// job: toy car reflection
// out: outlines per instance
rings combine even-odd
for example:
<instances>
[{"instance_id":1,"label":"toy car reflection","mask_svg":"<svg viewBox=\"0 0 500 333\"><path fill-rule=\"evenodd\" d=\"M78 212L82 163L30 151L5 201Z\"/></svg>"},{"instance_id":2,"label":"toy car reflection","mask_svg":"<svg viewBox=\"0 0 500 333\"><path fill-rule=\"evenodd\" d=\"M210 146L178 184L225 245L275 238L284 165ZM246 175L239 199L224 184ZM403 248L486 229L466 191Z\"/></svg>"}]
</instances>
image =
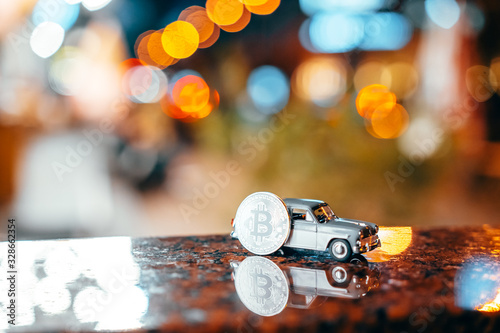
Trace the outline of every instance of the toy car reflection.
<instances>
[{"instance_id":1,"label":"toy car reflection","mask_svg":"<svg viewBox=\"0 0 500 333\"><path fill-rule=\"evenodd\" d=\"M341 266L341 264L333 265L328 270L303 267L284 266L280 267L272 261L264 257L255 256L247 258L240 263L234 262L230 264L234 269L233 276L236 290L240 299L249 310L261 316L273 316L281 312L287 306L295 308L309 308L317 298L325 300L325 297L359 298L365 295L370 290L379 286L379 270L373 270L366 266L349 267Z\"/></svg>"},{"instance_id":2,"label":"toy car reflection","mask_svg":"<svg viewBox=\"0 0 500 333\"><path fill-rule=\"evenodd\" d=\"M324 201L304 199L295 199L289 198L283 200L289 213L291 226L290 234L283 246L288 247L323 251L328 250L333 259L340 261L346 261L350 258L352 254L358 254L367 252L381 246L381 244L378 234L379 227L373 223L350 219L346 219L337 217L329 205ZM237 238L237 233L233 230L230 236Z\"/></svg>"}]
</instances>

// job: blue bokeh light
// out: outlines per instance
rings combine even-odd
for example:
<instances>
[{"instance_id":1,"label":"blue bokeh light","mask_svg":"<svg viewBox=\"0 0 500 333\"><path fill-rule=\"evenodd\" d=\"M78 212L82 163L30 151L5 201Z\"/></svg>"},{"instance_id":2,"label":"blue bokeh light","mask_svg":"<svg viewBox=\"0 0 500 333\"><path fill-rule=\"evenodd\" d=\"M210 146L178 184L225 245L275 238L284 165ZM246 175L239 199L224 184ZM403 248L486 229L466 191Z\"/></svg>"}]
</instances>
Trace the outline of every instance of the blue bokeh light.
<instances>
[{"instance_id":1,"label":"blue bokeh light","mask_svg":"<svg viewBox=\"0 0 500 333\"><path fill-rule=\"evenodd\" d=\"M262 113L270 115L278 112L285 107L288 102L290 91L290 85L287 76L279 69L273 66L266 65L256 68L250 75L247 82L247 92L257 109Z\"/></svg>"},{"instance_id":2,"label":"blue bokeh light","mask_svg":"<svg viewBox=\"0 0 500 333\"><path fill-rule=\"evenodd\" d=\"M327 53L338 53L347 52L353 50L362 42L364 35L364 22L361 16L348 13L328 13L317 14L312 17L309 32L312 46L320 52Z\"/></svg>"},{"instance_id":3,"label":"blue bokeh light","mask_svg":"<svg viewBox=\"0 0 500 333\"><path fill-rule=\"evenodd\" d=\"M78 17L80 10L80 4L69 4L63 0L39 0L35 6L32 13L32 21L35 26L48 21L53 22L58 24L65 30L70 29L75 23Z\"/></svg>"},{"instance_id":4,"label":"blue bokeh light","mask_svg":"<svg viewBox=\"0 0 500 333\"><path fill-rule=\"evenodd\" d=\"M460 8L458 4L455 0L425 0L425 8L428 15L432 22L443 28L448 29L456 24L460 16Z\"/></svg>"},{"instance_id":5,"label":"blue bokeh light","mask_svg":"<svg viewBox=\"0 0 500 333\"><path fill-rule=\"evenodd\" d=\"M305 14L310 16L314 14L319 12L330 11L340 11L338 10L347 11L359 12L366 11L374 11L380 9L384 4L385 0L300 0L299 2L301 9Z\"/></svg>"},{"instance_id":6,"label":"blue bokeh light","mask_svg":"<svg viewBox=\"0 0 500 333\"><path fill-rule=\"evenodd\" d=\"M310 52L317 53L318 53L318 50L312 45L310 37L310 27L311 19L306 19L302 24L299 30L298 37L299 35L299 40L301 44L304 48Z\"/></svg>"},{"instance_id":7,"label":"blue bokeh light","mask_svg":"<svg viewBox=\"0 0 500 333\"><path fill-rule=\"evenodd\" d=\"M381 13L369 14L364 16L365 23L364 36L363 42L359 45L360 49L367 50L398 50L404 47L411 40L413 29L410 23L406 17L400 14L387 12L385 13Z\"/></svg>"},{"instance_id":8,"label":"blue bokeh light","mask_svg":"<svg viewBox=\"0 0 500 333\"><path fill-rule=\"evenodd\" d=\"M464 264L455 277L455 301L457 306L464 309L473 310L485 303L489 302L495 298L500 287L498 279L491 279L500 275L500 264L495 258L485 257L482 258L472 258Z\"/></svg>"}]
</instances>

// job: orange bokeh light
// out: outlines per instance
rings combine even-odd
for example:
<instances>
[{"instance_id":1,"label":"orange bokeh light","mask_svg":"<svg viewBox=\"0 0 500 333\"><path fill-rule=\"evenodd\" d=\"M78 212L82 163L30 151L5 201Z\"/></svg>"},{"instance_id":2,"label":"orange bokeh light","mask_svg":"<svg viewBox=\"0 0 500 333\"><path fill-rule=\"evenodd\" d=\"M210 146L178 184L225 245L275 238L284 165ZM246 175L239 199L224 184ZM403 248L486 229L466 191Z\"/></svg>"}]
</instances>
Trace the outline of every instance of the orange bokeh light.
<instances>
[{"instance_id":1,"label":"orange bokeh light","mask_svg":"<svg viewBox=\"0 0 500 333\"><path fill-rule=\"evenodd\" d=\"M207 103L203 108L196 112L190 113L189 112L189 116L190 116L197 119L205 118L206 117L212 112L213 108L212 104L211 103Z\"/></svg>"},{"instance_id":2,"label":"orange bokeh light","mask_svg":"<svg viewBox=\"0 0 500 333\"><path fill-rule=\"evenodd\" d=\"M264 3L260 5L255 5L247 4L245 5L246 7L251 13L261 15L267 15L271 14L278 8L280 4L280 0L269 0Z\"/></svg>"},{"instance_id":3,"label":"orange bokeh light","mask_svg":"<svg viewBox=\"0 0 500 333\"><path fill-rule=\"evenodd\" d=\"M477 311L486 312L499 312L500 310L500 288L497 292L495 299L476 308Z\"/></svg>"},{"instance_id":4,"label":"orange bokeh light","mask_svg":"<svg viewBox=\"0 0 500 333\"><path fill-rule=\"evenodd\" d=\"M149 30L140 35L137 39L134 46L136 57L148 65L158 67L163 70L166 66L161 65L154 61L150 56L148 49L149 41L151 36L156 30Z\"/></svg>"},{"instance_id":5,"label":"orange bokeh light","mask_svg":"<svg viewBox=\"0 0 500 333\"><path fill-rule=\"evenodd\" d=\"M213 45L218 39L220 35L220 29L218 25L214 25L214 29L212 35L205 41L200 43L199 46L200 49L207 48Z\"/></svg>"},{"instance_id":6,"label":"orange bokeh light","mask_svg":"<svg viewBox=\"0 0 500 333\"><path fill-rule=\"evenodd\" d=\"M251 14L245 7L242 15L238 21L233 24L230 25L220 26L221 29L227 32L238 32L242 30L249 24L251 18Z\"/></svg>"},{"instance_id":7,"label":"orange bokeh light","mask_svg":"<svg viewBox=\"0 0 500 333\"><path fill-rule=\"evenodd\" d=\"M409 115L403 106L399 104L386 103L379 106L372 114L370 120L371 130L376 137L384 139L391 139L399 136L407 129L409 121Z\"/></svg>"},{"instance_id":8,"label":"orange bokeh light","mask_svg":"<svg viewBox=\"0 0 500 333\"><path fill-rule=\"evenodd\" d=\"M189 114L183 111L178 107L175 104L172 100L170 95L166 94L160 101L160 104L163 112L173 119L177 119L181 120L187 117L188 117Z\"/></svg>"},{"instance_id":9,"label":"orange bokeh light","mask_svg":"<svg viewBox=\"0 0 500 333\"><path fill-rule=\"evenodd\" d=\"M218 108L220 101L220 96L217 90L213 89L213 93L211 97L212 99L212 103L214 107L214 109Z\"/></svg>"},{"instance_id":10,"label":"orange bokeh light","mask_svg":"<svg viewBox=\"0 0 500 333\"><path fill-rule=\"evenodd\" d=\"M181 12L179 16L178 20L183 21L189 22L194 26L197 31L199 35L199 44L205 41L211 37L214 31L215 24L210 20L208 16L205 8L198 6L191 6Z\"/></svg>"},{"instance_id":11,"label":"orange bokeh light","mask_svg":"<svg viewBox=\"0 0 500 333\"><path fill-rule=\"evenodd\" d=\"M189 113L198 112L204 108L208 104L210 97L210 89L203 79L194 75L187 75L178 80L175 84L172 90L172 97L175 104L183 111Z\"/></svg>"},{"instance_id":12,"label":"orange bokeh light","mask_svg":"<svg viewBox=\"0 0 500 333\"><path fill-rule=\"evenodd\" d=\"M236 0L207 0L206 5L206 10L209 18L215 23L219 25L231 25L235 23L240 19L243 14L243 10L244 6L240 1Z\"/></svg>"},{"instance_id":13,"label":"orange bokeh light","mask_svg":"<svg viewBox=\"0 0 500 333\"><path fill-rule=\"evenodd\" d=\"M356 99L356 108L359 114L363 117L369 119L371 118L372 114L380 105L384 104L388 104L394 106L397 100L395 94L390 91L386 86L379 84L374 84L366 87L360 90Z\"/></svg>"},{"instance_id":14,"label":"orange bokeh light","mask_svg":"<svg viewBox=\"0 0 500 333\"><path fill-rule=\"evenodd\" d=\"M162 40L163 30L158 30L153 33L149 36L149 40L147 42L147 48L148 54L151 60L155 63L163 67L164 68L171 65L176 62L175 58L166 53L162 45Z\"/></svg>"},{"instance_id":15,"label":"orange bokeh light","mask_svg":"<svg viewBox=\"0 0 500 333\"><path fill-rule=\"evenodd\" d=\"M390 258L403 252L410 246L412 239L412 227L381 227L378 233L382 246L370 252L364 254L370 261L375 262L383 262L391 259Z\"/></svg>"},{"instance_id":16,"label":"orange bokeh light","mask_svg":"<svg viewBox=\"0 0 500 333\"><path fill-rule=\"evenodd\" d=\"M161 43L165 52L173 58L182 59L189 57L197 50L199 43L199 35L197 30L191 23L183 21L175 21L166 26L161 37Z\"/></svg>"},{"instance_id":17,"label":"orange bokeh light","mask_svg":"<svg viewBox=\"0 0 500 333\"><path fill-rule=\"evenodd\" d=\"M137 66L148 65L139 59L135 58L130 58L121 62L118 66L119 71L121 75L125 75L129 69L130 69Z\"/></svg>"},{"instance_id":18,"label":"orange bokeh light","mask_svg":"<svg viewBox=\"0 0 500 333\"><path fill-rule=\"evenodd\" d=\"M219 102L219 94L215 89L211 90L203 78L195 75L186 75L176 81L171 89L171 93L163 97L160 102L163 112L172 118L180 120L184 122L192 122L208 116L214 109L218 108Z\"/></svg>"},{"instance_id":19,"label":"orange bokeh light","mask_svg":"<svg viewBox=\"0 0 500 333\"><path fill-rule=\"evenodd\" d=\"M188 112L179 107L174 100L174 97L170 95L167 95L161 99L160 104L164 113L170 117L179 120L183 122L191 122L207 117L212 111L218 107L218 94L216 90L214 90L212 96L210 96L210 100L206 104L196 111L192 112ZM190 98L186 98L181 100L184 102ZM174 91L171 93L175 94Z\"/></svg>"},{"instance_id":20,"label":"orange bokeh light","mask_svg":"<svg viewBox=\"0 0 500 333\"><path fill-rule=\"evenodd\" d=\"M246 5L257 6L262 5L269 1L270 0L238 0L242 3Z\"/></svg>"}]
</instances>

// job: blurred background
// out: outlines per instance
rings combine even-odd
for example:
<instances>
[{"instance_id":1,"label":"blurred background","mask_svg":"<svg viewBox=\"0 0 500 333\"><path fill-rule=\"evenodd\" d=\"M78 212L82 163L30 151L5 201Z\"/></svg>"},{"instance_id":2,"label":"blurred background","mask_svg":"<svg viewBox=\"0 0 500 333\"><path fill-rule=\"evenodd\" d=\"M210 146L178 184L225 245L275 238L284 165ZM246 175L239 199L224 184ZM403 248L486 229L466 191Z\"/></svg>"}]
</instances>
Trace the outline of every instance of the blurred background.
<instances>
[{"instance_id":1,"label":"blurred background","mask_svg":"<svg viewBox=\"0 0 500 333\"><path fill-rule=\"evenodd\" d=\"M8 217L18 220L18 237L26 239L120 235L155 236L227 233L239 203L253 191L269 191L282 196L326 200L338 216L370 221L385 226L481 225L498 223L500 191L500 39L500 4L490 1L420 0L220 0L194 1L124 0L0 0L0 214L3 238Z\"/></svg>"}]
</instances>

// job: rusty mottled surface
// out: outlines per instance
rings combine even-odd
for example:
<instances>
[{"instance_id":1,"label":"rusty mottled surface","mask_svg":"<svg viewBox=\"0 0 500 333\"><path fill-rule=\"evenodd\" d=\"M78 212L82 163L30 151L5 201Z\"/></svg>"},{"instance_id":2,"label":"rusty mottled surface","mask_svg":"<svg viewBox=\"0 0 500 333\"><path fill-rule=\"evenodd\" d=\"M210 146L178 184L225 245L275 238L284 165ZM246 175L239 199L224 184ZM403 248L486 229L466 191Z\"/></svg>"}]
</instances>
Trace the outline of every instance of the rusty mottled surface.
<instances>
[{"instance_id":1,"label":"rusty mottled surface","mask_svg":"<svg viewBox=\"0 0 500 333\"><path fill-rule=\"evenodd\" d=\"M81 268L81 273L74 279L65 283L71 297L70 306L55 314L47 310L48 305L33 297L31 306L35 314L34 321L21 329L28 331L150 330L188 332L204 332L223 331L232 332L319 331L342 332L362 331L371 332L460 332L465 331L500 332L500 312L481 312L474 309L494 300L500 291L500 229L486 226L473 228L411 230L411 243L403 252L393 255L384 252L384 242L381 249L366 255L368 263L342 264L332 261L326 253L300 251L264 257L277 264L287 278L290 289L288 305L281 313L267 317L253 313L241 301L235 289L233 268L251 255L236 241L227 236L119 239L129 260L112 260L121 253L106 255L112 248L116 238L42 242L31 242L33 251L43 254L48 243L53 250L64 245L76 254L76 260L85 255L86 248L102 249L102 256L96 256L98 274L89 273L89 268ZM143 292L141 299L148 302L134 314L124 311L123 318L106 321L111 317L100 314L118 306L135 309L138 301L132 297L120 297L120 288L107 288L111 301L107 302L80 297L77 301L78 294L90 286L101 289L108 279L98 277L103 270L127 271L130 265L138 271L135 277L128 282ZM309 288L302 287L294 272L314 273L318 281L308 280ZM346 282L336 283L330 274L335 267L340 267L348 273ZM44 254L33 262L38 271L46 269L49 273L37 274L38 282L51 276L43 261ZM400 230L394 228L385 250L394 249L394 244L398 245ZM81 314L82 309L93 309L98 313L86 317ZM126 317L138 316L133 325L127 326ZM328 288L320 287L320 278L328 283ZM36 282L31 288L37 289Z\"/></svg>"}]
</instances>

